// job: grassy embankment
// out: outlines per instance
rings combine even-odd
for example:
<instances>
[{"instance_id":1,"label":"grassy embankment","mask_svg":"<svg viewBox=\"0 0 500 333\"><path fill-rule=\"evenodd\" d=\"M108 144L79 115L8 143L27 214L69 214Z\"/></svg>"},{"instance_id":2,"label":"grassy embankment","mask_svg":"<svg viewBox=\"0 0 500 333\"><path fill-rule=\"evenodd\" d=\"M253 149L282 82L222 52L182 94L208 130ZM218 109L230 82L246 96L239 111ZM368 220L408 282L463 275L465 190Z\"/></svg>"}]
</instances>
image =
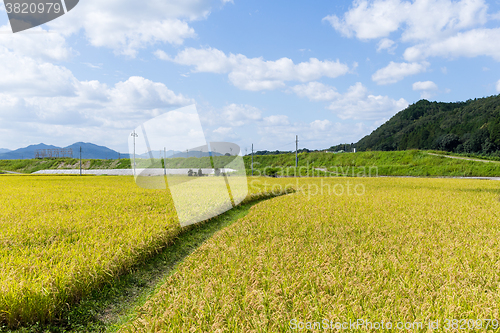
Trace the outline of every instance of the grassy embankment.
<instances>
[{"instance_id":1,"label":"grassy embankment","mask_svg":"<svg viewBox=\"0 0 500 333\"><path fill-rule=\"evenodd\" d=\"M64 158L60 158L56 159L34 159L12 160L0 160L0 170L10 171L29 174L40 170L55 169L79 169L80 165L80 161L78 159ZM131 168L130 160L126 159L116 160L105 160L92 159L88 160L82 160L82 169L122 169Z\"/></svg>"},{"instance_id":2,"label":"grassy embankment","mask_svg":"<svg viewBox=\"0 0 500 333\"><path fill-rule=\"evenodd\" d=\"M500 176L500 163L487 163L448 158L430 155L424 151L412 150L408 151L345 153L341 154L321 153L299 153L299 170L295 171L295 154L254 156L254 175L276 175L291 176L296 174L302 176L310 175L347 176L377 175L384 176L487 176L491 177ZM24 173L29 173L44 169L74 169L79 167L79 161L75 159L59 160L32 160L0 161L0 170L14 171ZM130 159L119 160L84 160L83 164L85 169L119 169L130 168ZM167 168L196 168L210 166L209 158L193 158L183 158L167 159ZM248 175L251 171L251 157L246 155L244 159ZM161 161L155 160L155 167L162 167ZM325 169L329 172L324 172L316 169ZM142 166L138 159L138 168Z\"/></svg>"},{"instance_id":3,"label":"grassy embankment","mask_svg":"<svg viewBox=\"0 0 500 333\"><path fill-rule=\"evenodd\" d=\"M58 158L55 159L0 160L0 170L11 171L28 174L41 170L57 170L80 169L80 162L78 159L64 158ZM131 162L129 159L113 160L89 159L82 159L82 169L88 170L111 169L131 169ZM167 168L191 168L195 169L202 168L210 168L210 158L198 158L192 157L190 158L175 158L167 159ZM153 162L149 159L138 159L136 161L136 168L164 168L163 161L159 159L153 159ZM232 157L217 157L217 163L222 163L226 160L231 161Z\"/></svg>"},{"instance_id":4,"label":"grassy embankment","mask_svg":"<svg viewBox=\"0 0 500 333\"><path fill-rule=\"evenodd\" d=\"M439 320L439 331L459 331L460 327L482 331L498 329L500 313L500 282L497 275L500 270L500 230L497 225L500 220L499 184L494 181L443 179L309 179L300 180L309 185L308 190L266 201L254 206L245 218L219 232L179 265L178 270L168 278L154 296L136 312L136 319L122 327L121 332L286 332L294 328L307 328L307 322L332 325L361 319L372 323L391 322L393 331L401 322L405 331L428 331L429 320ZM327 184L339 194L341 188L347 189L348 182L352 182L351 195L346 190L341 196L328 192ZM349 331L376 331L368 326L360 325ZM364 194L358 186L358 193L352 192L359 183L365 187Z\"/></svg>"},{"instance_id":5,"label":"grassy embankment","mask_svg":"<svg viewBox=\"0 0 500 333\"><path fill-rule=\"evenodd\" d=\"M312 175L313 169L327 169L328 173L315 170L313 175L345 176L460 176L500 176L500 163L488 163L448 158L430 155L426 151L411 150L409 151L344 153L340 154L322 153L305 153L299 154L299 169L296 173L301 176ZM290 154L278 155L254 156L254 174L259 174L295 175L295 154ZM249 160L245 159L247 170L251 167Z\"/></svg>"}]
</instances>

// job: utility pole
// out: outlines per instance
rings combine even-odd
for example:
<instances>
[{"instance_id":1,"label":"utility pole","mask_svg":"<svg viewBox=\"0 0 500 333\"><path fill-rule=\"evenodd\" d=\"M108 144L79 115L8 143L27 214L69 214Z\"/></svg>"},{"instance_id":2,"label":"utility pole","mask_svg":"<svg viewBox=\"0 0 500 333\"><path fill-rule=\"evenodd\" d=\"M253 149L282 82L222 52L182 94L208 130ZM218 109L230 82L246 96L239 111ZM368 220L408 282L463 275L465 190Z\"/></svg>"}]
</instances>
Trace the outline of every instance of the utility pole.
<instances>
[{"instance_id":1,"label":"utility pole","mask_svg":"<svg viewBox=\"0 0 500 333\"><path fill-rule=\"evenodd\" d=\"M135 138L138 137L138 134L135 133L135 129L131 135L133 138L134 143L133 160L133 174L135 177L136 173L136 169L135 154Z\"/></svg>"},{"instance_id":2,"label":"utility pole","mask_svg":"<svg viewBox=\"0 0 500 333\"><path fill-rule=\"evenodd\" d=\"M251 162L252 176L254 175L254 167L253 169L254 165L253 158L254 153L253 144L252 145L252 152L251 157L252 155L251 159Z\"/></svg>"},{"instance_id":3,"label":"utility pole","mask_svg":"<svg viewBox=\"0 0 500 333\"><path fill-rule=\"evenodd\" d=\"M82 174L82 165L81 156L82 150L81 145L79 150L80 152L80 177Z\"/></svg>"},{"instance_id":4,"label":"utility pole","mask_svg":"<svg viewBox=\"0 0 500 333\"><path fill-rule=\"evenodd\" d=\"M296 152L295 167L295 173L297 177L298 160L298 135L296 135Z\"/></svg>"},{"instance_id":5,"label":"utility pole","mask_svg":"<svg viewBox=\"0 0 500 333\"><path fill-rule=\"evenodd\" d=\"M166 172L166 147L164 147L164 175L165 177L167 173Z\"/></svg>"}]
</instances>

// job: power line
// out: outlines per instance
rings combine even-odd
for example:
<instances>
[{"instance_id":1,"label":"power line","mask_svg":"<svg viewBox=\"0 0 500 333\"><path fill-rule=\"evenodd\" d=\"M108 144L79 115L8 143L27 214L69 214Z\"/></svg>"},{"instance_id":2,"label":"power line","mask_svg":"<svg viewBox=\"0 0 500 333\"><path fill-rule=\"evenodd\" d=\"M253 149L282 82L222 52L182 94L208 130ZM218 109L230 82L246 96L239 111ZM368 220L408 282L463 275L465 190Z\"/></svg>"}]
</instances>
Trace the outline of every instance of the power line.
<instances>
[{"instance_id":1,"label":"power line","mask_svg":"<svg viewBox=\"0 0 500 333\"><path fill-rule=\"evenodd\" d=\"M295 172L297 171L298 163L298 135L296 135L296 142L295 140L296 145L296 149L295 154L296 152L295 168Z\"/></svg>"},{"instance_id":2,"label":"power line","mask_svg":"<svg viewBox=\"0 0 500 333\"><path fill-rule=\"evenodd\" d=\"M136 170L135 153L135 146L136 148L135 140L137 136L138 138L138 134L135 133L135 129L131 135L133 138L134 147L133 156L133 171L134 177L136 174Z\"/></svg>"},{"instance_id":3,"label":"power line","mask_svg":"<svg viewBox=\"0 0 500 333\"><path fill-rule=\"evenodd\" d=\"M252 158L251 163L252 173L252 177L254 173L253 155L254 155L253 143L252 145Z\"/></svg>"},{"instance_id":4,"label":"power line","mask_svg":"<svg viewBox=\"0 0 500 333\"><path fill-rule=\"evenodd\" d=\"M80 154L80 177L82 174L82 150L81 145L79 150Z\"/></svg>"}]
</instances>

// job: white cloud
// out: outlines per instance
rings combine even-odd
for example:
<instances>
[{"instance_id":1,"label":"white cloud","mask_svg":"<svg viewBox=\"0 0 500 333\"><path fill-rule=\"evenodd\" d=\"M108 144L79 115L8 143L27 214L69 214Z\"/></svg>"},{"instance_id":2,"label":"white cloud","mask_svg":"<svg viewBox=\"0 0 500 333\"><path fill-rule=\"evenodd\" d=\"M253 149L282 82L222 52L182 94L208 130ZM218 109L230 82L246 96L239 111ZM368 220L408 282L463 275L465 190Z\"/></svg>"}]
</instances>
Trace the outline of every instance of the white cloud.
<instances>
[{"instance_id":1,"label":"white cloud","mask_svg":"<svg viewBox=\"0 0 500 333\"><path fill-rule=\"evenodd\" d=\"M160 60L171 61L180 64L190 66L195 66L194 72L226 73L230 71L235 64L221 51L213 48L203 49L187 48L178 53L176 57L172 58L163 51L161 50L156 51L155 54Z\"/></svg>"},{"instance_id":2,"label":"white cloud","mask_svg":"<svg viewBox=\"0 0 500 333\"><path fill-rule=\"evenodd\" d=\"M102 69L102 64L98 65L95 65L91 63L85 62L81 63L83 64L89 67L89 68L96 69Z\"/></svg>"},{"instance_id":3,"label":"white cloud","mask_svg":"<svg viewBox=\"0 0 500 333\"><path fill-rule=\"evenodd\" d=\"M347 92L343 94L337 92L335 88L318 82L312 82L306 85L293 86L292 90L300 97L306 97L312 101L330 101L331 103L327 108L333 111L342 119L351 119L376 120L385 119L408 106L408 102L402 98L398 100L394 100L387 96L376 96L368 93L368 89L359 82L349 88Z\"/></svg>"},{"instance_id":4,"label":"white cloud","mask_svg":"<svg viewBox=\"0 0 500 333\"><path fill-rule=\"evenodd\" d=\"M329 22L341 35L348 37L354 36L362 40L383 38L378 44L378 51L386 49L390 52L393 45L387 37L393 33L400 32L401 41L414 44L406 49L404 56L405 60L410 62L421 61L429 57L436 56L449 58L460 57L475 57L481 55L489 56L500 61L500 48L497 43L492 43L491 40L498 40L500 33L498 28L489 28L483 27L491 20L498 19L498 13L488 15L488 4L483 0L416 0L412 1L392 0L360 0L353 2L353 6L341 17L333 15L326 17L322 20Z\"/></svg>"},{"instance_id":5,"label":"white cloud","mask_svg":"<svg viewBox=\"0 0 500 333\"><path fill-rule=\"evenodd\" d=\"M220 134L224 136L234 136L234 132L232 128L230 127L219 127L212 132L219 134Z\"/></svg>"},{"instance_id":6,"label":"white cloud","mask_svg":"<svg viewBox=\"0 0 500 333\"><path fill-rule=\"evenodd\" d=\"M419 81L414 83L413 83L412 87L414 91L429 90L437 90L438 88L438 87L434 82L430 81L426 81L422 82L423 81Z\"/></svg>"},{"instance_id":7,"label":"white cloud","mask_svg":"<svg viewBox=\"0 0 500 333\"><path fill-rule=\"evenodd\" d=\"M316 120L310 123L311 129L315 130L316 131L325 131L331 128L332 127L332 123L328 120L324 119L326 120Z\"/></svg>"},{"instance_id":8,"label":"white cloud","mask_svg":"<svg viewBox=\"0 0 500 333\"><path fill-rule=\"evenodd\" d=\"M76 33L82 29L90 44L97 47L104 47L113 49L115 53L135 57L139 49L158 43L169 43L175 45L180 45L188 38L194 38L196 34L193 28L189 26L189 22L206 18L209 14L214 1L208 0L173 0L165 1L161 0L141 1L124 0L118 1L86 0L79 3L76 9L57 19L48 23L51 29L68 35Z\"/></svg>"},{"instance_id":9,"label":"white cloud","mask_svg":"<svg viewBox=\"0 0 500 333\"><path fill-rule=\"evenodd\" d=\"M500 93L500 79L498 82L497 80L496 87L496 91Z\"/></svg>"},{"instance_id":10,"label":"white cloud","mask_svg":"<svg viewBox=\"0 0 500 333\"><path fill-rule=\"evenodd\" d=\"M289 120L288 116L284 115L272 115L268 117L265 117L264 120L264 126L273 127L278 126L282 126L289 125Z\"/></svg>"},{"instance_id":11,"label":"white cloud","mask_svg":"<svg viewBox=\"0 0 500 333\"><path fill-rule=\"evenodd\" d=\"M17 96L45 96L68 95L74 94L77 81L71 72L65 68L44 62L35 60L29 57L18 55L4 48L0 47L0 91Z\"/></svg>"},{"instance_id":12,"label":"white cloud","mask_svg":"<svg viewBox=\"0 0 500 333\"><path fill-rule=\"evenodd\" d=\"M32 29L30 34L21 33L15 34L2 34L0 40L0 49L4 49L12 52L20 56L26 56L36 60L51 61L61 61L68 60L76 54L74 50L66 44L65 38L59 33L50 33L38 27ZM5 25L0 27L0 31L7 31L11 29L10 26Z\"/></svg>"},{"instance_id":13,"label":"white cloud","mask_svg":"<svg viewBox=\"0 0 500 333\"><path fill-rule=\"evenodd\" d=\"M370 3L367 1L357 1L354 6L341 19L335 15L326 16L323 20L327 21L338 31L343 35L350 38L354 33L358 39L369 39L382 37L386 37L392 32L397 30L404 19L408 10L408 6L396 0L390 0L388 1L375 1Z\"/></svg>"},{"instance_id":14,"label":"white cloud","mask_svg":"<svg viewBox=\"0 0 500 333\"><path fill-rule=\"evenodd\" d=\"M241 140L241 138L240 134L235 132L234 128L221 126L222 127L219 127L214 130L206 132L206 138L209 142L226 141L230 141L235 143L239 140Z\"/></svg>"},{"instance_id":15,"label":"white cloud","mask_svg":"<svg viewBox=\"0 0 500 333\"><path fill-rule=\"evenodd\" d=\"M427 40L445 35L449 35L462 29L467 29L486 23L488 5L482 0L463 0L454 2L449 0L416 0L412 2L396 0L378 0L372 1L363 0L354 2L353 7L340 18L335 15L328 16L324 18L338 31L345 36L350 37L354 35L360 39L370 39L386 37L399 29L403 30L402 37L403 41L418 40Z\"/></svg>"},{"instance_id":16,"label":"white cloud","mask_svg":"<svg viewBox=\"0 0 500 333\"><path fill-rule=\"evenodd\" d=\"M343 22L335 15L329 15L325 17L324 16L323 21L328 21L332 26L336 30L346 37L352 37L352 29L349 28L348 24L345 23L347 22Z\"/></svg>"},{"instance_id":17,"label":"white cloud","mask_svg":"<svg viewBox=\"0 0 500 333\"><path fill-rule=\"evenodd\" d=\"M305 147L310 148L314 147L321 148L327 148L333 145L343 142L355 142L368 133L373 130L372 126L369 127L362 123L345 123L333 122L327 119L319 119L311 122L291 122L285 125L279 126L259 126L257 132L260 137L260 141L256 143L255 148L257 150L265 149L270 150L286 150L291 151L295 149L295 135L299 135L299 149Z\"/></svg>"},{"instance_id":18,"label":"white cloud","mask_svg":"<svg viewBox=\"0 0 500 333\"><path fill-rule=\"evenodd\" d=\"M341 95L334 89L336 88L326 85L319 82L309 82L308 84L298 85L291 88L292 91L296 93L300 97L306 97L313 101L327 101L333 99Z\"/></svg>"},{"instance_id":19,"label":"white cloud","mask_svg":"<svg viewBox=\"0 0 500 333\"><path fill-rule=\"evenodd\" d=\"M375 120L385 119L391 116L405 108L410 104L403 98L396 100L392 99L387 96L376 96L368 93L368 89L358 82L353 86L350 87L347 92L336 99L329 105L328 109L332 110L336 114L342 119Z\"/></svg>"},{"instance_id":20,"label":"white cloud","mask_svg":"<svg viewBox=\"0 0 500 333\"><path fill-rule=\"evenodd\" d=\"M448 58L467 57L476 57L482 55L489 56L500 62L500 44L492 41L500 40L500 28L495 29L476 29L461 33L455 35L435 42L413 46L405 50L404 57L407 61L419 61L428 57L437 56Z\"/></svg>"},{"instance_id":21,"label":"white cloud","mask_svg":"<svg viewBox=\"0 0 500 333\"><path fill-rule=\"evenodd\" d=\"M243 105L231 104L223 108L221 116L222 120L226 122L232 126L242 126L250 122L255 121L261 120L261 116L262 112L259 109L249 105Z\"/></svg>"},{"instance_id":22,"label":"white cloud","mask_svg":"<svg viewBox=\"0 0 500 333\"><path fill-rule=\"evenodd\" d=\"M377 52L381 52L383 50L387 50L388 53L393 54L394 54L394 51L396 48L395 42L393 40L386 38L384 38L380 40L378 44Z\"/></svg>"},{"instance_id":23,"label":"white cloud","mask_svg":"<svg viewBox=\"0 0 500 333\"><path fill-rule=\"evenodd\" d=\"M227 55L222 51L212 48L201 49L188 48L178 53L176 57L172 58L162 51L158 51L155 53L157 57L163 60L170 61L180 64L194 67L193 72L228 73L229 80L237 87L244 90L256 91L265 90L271 90L284 87L286 81L297 81L306 82L316 80L322 77L327 77L334 78L346 74L349 70L348 66L337 61L321 61L315 58L311 58L308 62L303 62L296 65L290 58L282 58L275 61L267 61L262 58L248 58L241 54L236 55L232 54Z\"/></svg>"},{"instance_id":24,"label":"white cloud","mask_svg":"<svg viewBox=\"0 0 500 333\"><path fill-rule=\"evenodd\" d=\"M435 95L432 91L421 91L420 98L423 99L429 100L430 99Z\"/></svg>"},{"instance_id":25,"label":"white cloud","mask_svg":"<svg viewBox=\"0 0 500 333\"><path fill-rule=\"evenodd\" d=\"M114 88L109 90L108 93L113 106L127 108L131 110L138 109L152 109L166 107L174 105L177 106L189 104L190 100L181 95L177 95L162 83L155 82L141 77L131 77L126 81L117 83Z\"/></svg>"},{"instance_id":26,"label":"white cloud","mask_svg":"<svg viewBox=\"0 0 500 333\"><path fill-rule=\"evenodd\" d=\"M388 66L378 70L372 75L372 80L381 85L389 84L397 82L403 79L404 77L417 74L425 71L430 64L426 62L418 63L396 63L391 61Z\"/></svg>"},{"instance_id":27,"label":"white cloud","mask_svg":"<svg viewBox=\"0 0 500 333\"><path fill-rule=\"evenodd\" d=\"M500 11L492 14L489 14L488 16L490 20L500 20Z\"/></svg>"},{"instance_id":28,"label":"white cloud","mask_svg":"<svg viewBox=\"0 0 500 333\"><path fill-rule=\"evenodd\" d=\"M414 2L411 6L408 18L405 22L408 26L403 33L403 40L430 40L450 35L464 29L468 29L487 23L487 13L488 5L482 0L463 0L455 2L447 0L436 0L432 1L422 0Z\"/></svg>"},{"instance_id":29,"label":"white cloud","mask_svg":"<svg viewBox=\"0 0 500 333\"><path fill-rule=\"evenodd\" d=\"M64 67L55 65L16 54L0 47L0 122L10 121L18 123L22 127L30 123L40 123L49 126L89 127L100 126L104 129L119 128L136 125L137 119L143 119L148 116L157 115L167 108L189 104L194 102L180 94L176 94L161 83L151 81L141 77L131 77L125 81L116 83L112 88L98 81L80 81L73 76L72 72Z\"/></svg>"},{"instance_id":30,"label":"white cloud","mask_svg":"<svg viewBox=\"0 0 500 333\"><path fill-rule=\"evenodd\" d=\"M292 129L295 125L290 123L288 116L279 114L263 117L261 112L258 108L248 105L240 105L232 104L219 110L215 109L201 111L202 119L202 123L209 129L206 133L208 141L218 141L231 139L235 143L243 136L249 136L257 139L254 132L261 133L283 133ZM276 143L274 142L268 142L265 149L268 149ZM249 142L248 141L245 143L239 142L242 147ZM252 141L258 146L257 141Z\"/></svg>"},{"instance_id":31,"label":"white cloud","mask_svg":"<svg viewBox=\"0 0 500 333\"><path fill-rule=\"evenodd\" d=\"M0 132L11 133L11 137L3 139L7 146L18 148L23 145L45 142L63 146L82 140L123 148L131 129L141 123L165 112L170 108L193 103L193 101L171 91L162 84L152 82L143 78L133 77L110 88L97 81L84 81L75 83L75 95L67 96L51 96L20 97L12 94L4 93L0 94ZM118 99L129 94L126 102ZM146 97L150 97L152 101L144 102Z\"/></svg>"},{"instance_id":32,"label":"white cloud","mask_svg":"<svg viewBox=\"0 0 500 333\"><path fill-rule=\"evenodd\" d=\"M116 83L113 88L96 81L77 82L75 96L58 96L46 98L23 98L45 116L31 120L54 124L60 124L60 118L69 116L69 123L78 126L83 125L79 118L84 118L86 123L99 124L103 129L110 128L133 128L140 122L151 117L157 116L171 108L190 104L194 102L180 94L176 94L161 83L153 82L141 77L130 77L128 80Z\"/></svg>"},{"instance_id":33,"label":"white cloud","mask_svg":"<svg viewBox=\"0 0 500 333\"><path fill-rule=\"evenodd\" d=\"M435 91L438 90L438 86L433 82L431 81L427 81L421 82L423 81L420 81L413 83L412 87L414 91L420 91L421 93L421 98L424 99L429 99L433 96Z\"/></svg>"}]
</instances>

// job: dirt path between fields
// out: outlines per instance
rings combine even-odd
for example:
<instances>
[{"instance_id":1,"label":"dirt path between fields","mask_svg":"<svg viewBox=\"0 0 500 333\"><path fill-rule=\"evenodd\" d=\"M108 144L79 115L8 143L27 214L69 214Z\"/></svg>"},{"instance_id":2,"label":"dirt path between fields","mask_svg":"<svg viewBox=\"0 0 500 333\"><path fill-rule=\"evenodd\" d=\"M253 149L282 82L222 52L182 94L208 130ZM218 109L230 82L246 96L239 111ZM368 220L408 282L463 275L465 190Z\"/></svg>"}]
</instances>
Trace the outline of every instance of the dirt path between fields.
<instances>
[{"instance_id":1,"label":"dirt path between fields","mask_svg":"<svg viewBox=\"0 0 500 333\"><path fill-rule=\"evenodd\" d=\"M470 176L472 177L464 176L407 176L387 175L380 175L375 177L384 178L440 178L461 179L470 179L489 180L493 180L500 181L500 177L478 176ZM325 168L315 168L313 169L320 171L327 172L329 171ZM337 174L337 177L342 177L342 174ZM440 156L442 155L437 155Z\"/></svg>"},{"instance_id":2,"label":"dirt path between fields","mask_svg":"<svg viewBox=\"0 0 500 333\"><path fill-rule=\"evenodd\" d=\"M455 159L459 159L473 161L491 163L500 163L499 161L495 161L487 160L476 159L464 157L454 156L448 155L444 155L432 153L427 153L427 154L435 156L439 156L449 158Z\"/></svg>"},{"instance_id":3,"label":"dirt path between fields","mask_svg":"<svg viewBox=\"0 0 500 333\"><path fill-rule=\"evenodd\" d=\"M23 174L21 173L15 172L3 170L0 170L0 173L16 174Z\"/></svg>"}]
</instances>

